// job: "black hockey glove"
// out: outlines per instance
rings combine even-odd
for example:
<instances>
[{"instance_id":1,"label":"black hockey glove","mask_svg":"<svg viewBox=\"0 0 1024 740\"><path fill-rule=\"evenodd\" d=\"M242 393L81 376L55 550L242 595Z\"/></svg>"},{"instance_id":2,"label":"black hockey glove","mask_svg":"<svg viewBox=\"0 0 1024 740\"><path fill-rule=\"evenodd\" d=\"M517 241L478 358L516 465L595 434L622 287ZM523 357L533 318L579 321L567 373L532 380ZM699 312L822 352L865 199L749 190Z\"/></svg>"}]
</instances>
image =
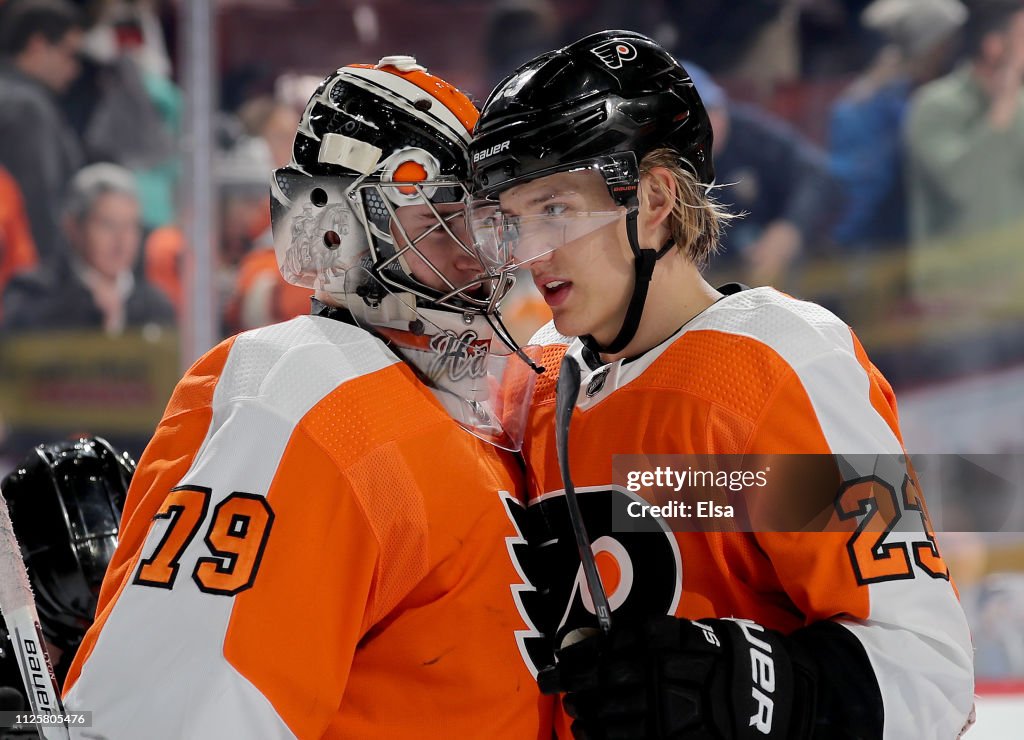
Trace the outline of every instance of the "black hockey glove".
<instances>
[{"instance_id":1,"label":"black hockey glove","mask_svg":"<svg viewBox=\"0 0 1024 740\"><path fill-rule=\"evenodd\" d=\"M668 740L798 740L809 737L814 701L814 672L809 661L795 660L787 637L746 620L712 619L695 622L665 616L638 625L614 627L609 634L589 637L557 652L557 665L544 670L537 676L543 693L567 693L562 702L573 721L572 728L575 738L590 740L661 738Z\"/></svg>"}]
</instances>

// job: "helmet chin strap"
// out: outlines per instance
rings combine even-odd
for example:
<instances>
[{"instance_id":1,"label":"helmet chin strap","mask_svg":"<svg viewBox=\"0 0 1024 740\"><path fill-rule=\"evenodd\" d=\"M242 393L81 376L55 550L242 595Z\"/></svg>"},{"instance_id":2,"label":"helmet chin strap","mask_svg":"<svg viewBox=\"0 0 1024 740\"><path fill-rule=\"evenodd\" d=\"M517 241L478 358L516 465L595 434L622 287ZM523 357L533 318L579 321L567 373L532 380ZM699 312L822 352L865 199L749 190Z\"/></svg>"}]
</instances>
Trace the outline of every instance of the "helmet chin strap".
<instances>
[{"instance_id":1,"label":"helmet chin strap","mask_svg":"<svg viewBox=\"0 0 1024 740\"><path fill-rule=\"evenodd\" d=\"M675 242L670 237L660 249L640 249L637 232L638 209L633 209L626 216L627 237L634 256L634 268L635 278L633 290L622 325L616 337L607 345L600 345L592 335L580 336L581 341L595 356L599 354L613 354L621 351L633 340L642 317L650 282L657 261L667 254Z\"/></svg>"}]
</instances>

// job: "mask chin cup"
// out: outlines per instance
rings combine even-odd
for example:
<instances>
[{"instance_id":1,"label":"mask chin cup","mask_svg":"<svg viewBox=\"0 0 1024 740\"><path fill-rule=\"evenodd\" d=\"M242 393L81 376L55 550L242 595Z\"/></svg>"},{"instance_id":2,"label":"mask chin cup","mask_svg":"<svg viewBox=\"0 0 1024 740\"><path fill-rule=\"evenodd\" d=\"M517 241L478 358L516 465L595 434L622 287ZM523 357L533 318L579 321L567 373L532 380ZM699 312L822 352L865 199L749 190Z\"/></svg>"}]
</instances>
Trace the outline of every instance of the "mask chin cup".
<instances>
[{"instance_id":1,"label":"mask chin cup","mask_svg":"<svg viewBox=\"0 0 1024 740\"><path fill-rule=\"evenodd\" d=\"M420 307L410 294L393 292L363 267L348 270L345 277L346 305L359 326L383 338L394 353L407 363L446 413L471 434L501 449L516 452L522 448L528 411L537 375L494 331L483 315ZM542 348L535 346L521 348L535 362L539 361Z\"/></svg>"},{"instance_id":2,"label":"mask chin cup","mask_svg":"<svg viewBox=\"0 0 1024 740\"><path fill-rule=\"evenodd\" d=\"M471 207L469 225L479 258L491 271L515 269L592 235L595 232L618 222L627 212L625 208L607 211L515 216L504 215L495 203Z\"/></svg>"}]
</instances>

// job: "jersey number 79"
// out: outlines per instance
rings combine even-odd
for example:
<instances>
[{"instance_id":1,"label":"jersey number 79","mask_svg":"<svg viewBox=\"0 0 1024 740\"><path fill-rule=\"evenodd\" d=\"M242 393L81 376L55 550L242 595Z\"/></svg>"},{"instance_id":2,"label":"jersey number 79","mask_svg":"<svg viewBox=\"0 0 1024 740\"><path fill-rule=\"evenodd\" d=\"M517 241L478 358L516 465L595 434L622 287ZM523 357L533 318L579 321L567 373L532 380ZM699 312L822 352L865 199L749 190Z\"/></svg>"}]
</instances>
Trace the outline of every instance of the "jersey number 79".
<instances>
[{"instance_id":1,"label":"jersey number 79","mask_svg":"<svg viewBox=\"0 0 1024 740\"><path fill-rule=\"evenodd\" d=\"M204 539L211 555L198 558L191 575L199 589L206 593L231 596L250 588L254 583L273 523L274 513L265 498L248 493L233 492L216 505ZM177 579L182 555L205 521L211 497L211 489L198 486L180 486L171 490L154 519L170 519L165 532L152 555L142 561L133 582L139 585L171 589Z\"/></svg>"}]
</instances>

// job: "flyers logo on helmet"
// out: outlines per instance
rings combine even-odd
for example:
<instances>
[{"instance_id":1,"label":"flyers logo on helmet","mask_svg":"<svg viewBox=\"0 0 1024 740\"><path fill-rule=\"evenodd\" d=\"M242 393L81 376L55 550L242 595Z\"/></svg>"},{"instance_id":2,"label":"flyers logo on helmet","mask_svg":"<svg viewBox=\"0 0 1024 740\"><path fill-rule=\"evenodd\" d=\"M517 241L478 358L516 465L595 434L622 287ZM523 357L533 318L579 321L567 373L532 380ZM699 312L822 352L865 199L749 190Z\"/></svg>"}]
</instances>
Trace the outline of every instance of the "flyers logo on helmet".
<instances>
[{"instance_id":1,"label":"flyers logo on helmet","mask_svg":"<svg viewBox=\"0 0 1024 740\"><path fill-rule=\"evenodd\" d=\"M601 61L605 66L611 69L620 69L624 62L633 61L637 56L637 51L632 45L626 42L617 40L613 40L602 43L591 50Z\"/></svg>"},{"instance_id":2,"label":"flyers logo on helmet","mask_svg":"<svg viewBox=\"0 0 1024 740\"><path fill-rule=\"evenodd\" d=\"M554 662L552 649L572 630L596 626L595 609L583 575L564 492L556 491L531 502L527 509L510 497L505 499L507 513L521 536L509 542L509 555L525 583L513 588L518 608L528 629L515 632L522 657L533 674ZM678 545L673 535L658 518L631 519L625 510L636 498L620 488L578 488L578 501L614 618L632 621L659 614L675 614L681 594L682 569ZM637 523L634 531L620 531L613 522Z\"/></svg>"}]
</instances>

